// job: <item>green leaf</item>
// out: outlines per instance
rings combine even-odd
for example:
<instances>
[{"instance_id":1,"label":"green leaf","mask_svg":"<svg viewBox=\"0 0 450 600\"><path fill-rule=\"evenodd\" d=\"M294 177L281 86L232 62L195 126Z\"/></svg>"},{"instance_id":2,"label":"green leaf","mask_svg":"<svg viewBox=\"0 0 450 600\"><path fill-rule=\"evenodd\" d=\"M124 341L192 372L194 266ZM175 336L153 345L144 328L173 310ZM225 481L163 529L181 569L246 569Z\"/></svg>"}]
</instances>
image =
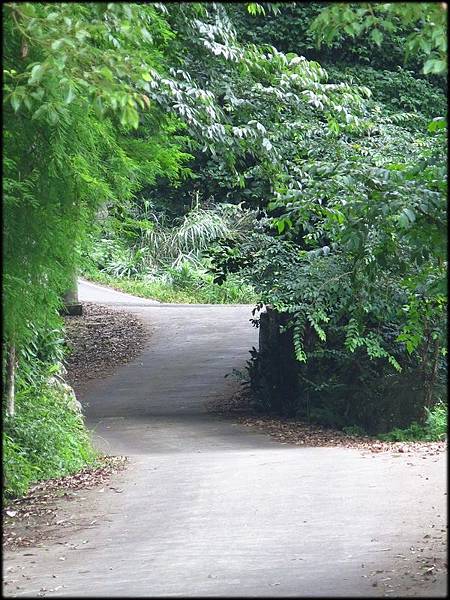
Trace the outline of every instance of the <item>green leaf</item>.
<instances>
[{"instance_id":1,"label":"green leaf","mask_svg":"<svg viewBox=\"0 0 450 600\"><path fill-rule=\"evenodd\" d=\"M407 216L410 222L413 223L416 219L415 213L410 209L409 208L405 208L403 211Z\"/></svg>"},{"instance_id":2,"label":"green leaf","mask_svg":"<svg viewBox=\"0 0 450 600\"><path fill-rule=\"evenodd\" d=\"M382 33L379 29L375 29L371 32L370 36L373 42L379 46L381 46L381 44L383 40L384 37Z\"/></svg>"},{"instance_id":3,"label":"green leaf","mask_svg":"<svg viewBox=\"0 0 450 600\"><path fill-rule=\"evenodd\" d=\"M57 112L53 108L49 106L48 111L48 116L47 114L48 121L51 125L55 125L59 120L59 116Z\"/></svg>"},{"instance_id":4,"label":"green leaf","mask_svg":"<svg viewBox=\"0 0 450 600\"><path fill-rule=\"evenodd\" d=\"M422 37L420 38L419 39L419 43L420 47L424 52L426 54L430 54L431 50L431 45L430 41L423 37Z\"/></svg>"},{"instance_id":5,"label":"green leaf","mask_svg":"<svg viewBox=\"0 0 450 600\"><path fill-rule=\"evenodd\" d=\"M263 6L261 4L257 3L248 3L247 6L247 10L251 15L255 16L259 14L260 15L266 15L265 10Z\"/></svg>"},{"instance_id":6,"label":"green leaf","mask_svg":"<svg viewBox=\"0 0 450 600\"><path fill-rule=\"evenodd\" d=\"M81 42L85 42L84 41L89 35L87 31L83 30L78 30L75 34L76 39Z\"/></svg>"},{"instance_id":7,"label":"green leaf","mask_svg":"<svg viewBox=\"0 0 450 600\"><path fill-rule=\"evenodd\" d=\"M93 102L93 108L98 118L102 118L103 117L104 109L103 102L101 96L96 96L96 97Z\"/></svg>"},{"instance_id":8,"label":"green leaf","mask_svg":"<svg viewBox=\"0 0 450 600\"><path fill-rule=\"evenodd\" d=\"M10 101L13 109L16 114L19 109L21 104L21 99L19 95L15 92L13 92L10 97Z\"/></svg>"},{"instance_id":9,"label":"green leaf","mask_svg":"<svg viewBox=\"0 0 450 600\"><path fill-rule=\"evenodd\" d=\"M59 40L55 40L51 45L51 49L54 50L59 50L64 44L65 40L63 39L57 39Z\"/></svg>"},{"instance_id":10,"label":"green leaf","mask_svg":"<svg viewBox=\"0 0 450 600\"><path fill-rule=\"evenodd\" d=\"M103 77L109 81L113 81L113 75L111 71L108 67L104 66L100 69L100 73L104 76Z\"/></svg>"},{"instance_id":11,"label":"green leaf","mask_svg":"<svg viewBox=\"0 0 450 600\"><path fill-rule=\"evenodd\" d=\"M429 132L434 132L438 130L445 129L447 126L447 122L445 118L441 117L438 117L434 119L429 123L427 128Z\"/></svg>"},{"instance_id":12,"label":"green leaf","mask_svg":"<svg viewBox=\"0 0 450 600\"><path fill-rule=\"evenodd\" d=\"M446 71L447 66L446 61L438 59L430 59L425 62L423 70L424 75L429 73L436 74Z\"/></svg>"},{"instance_id":13,"label":"green leaf","mask_svg":"<svg viewBox=\"0 0 450 600\"><path fill-rule=\"evenodd\" d=\"M133 106L127 105L123 108L120 119L121 123L124 126L128 125L136 129L138 128L139 124L139 115L137 110Z\"/></svg>"},{"instance_id":14,"label":"green leaf","mask_svg":"<svg viewBox=\"0 0 450 600\"><path fill-rule=\"evenodd\" d=\"M397 220L399 224L402 228L408 228L416 219L415 213L410 209L408 208L404 208L400 214L399 216L398 214Z\"/></svg>"},{"instance_id":15,"label":"green leaf","mask_svg":"<svg viewBox=\"0 0 450 600\"><path fill-rule=\"evenodd\" d=\"M274 221L277 228L279 234L280 234L284 231L286 224L287 223L283 220Z\"/></svg>"},{"instance_id":16,"label":"green leaf","mask_svg":"<svg viewBox=\"0 0 450 600\"><path fill-rule=\"evenodd\" d=\"M41 79L44 73L45 69L43 65L41 64L36 64L31 70L30 77L28 81L29 84L33 84L38 83Z\"/></svg>"},{"instance_id":17,"label":"green leaf","mask_svg":"<svg viewBox=\"0 0 450 600\"><path fill-rule=\"evenodd\" d=\"M32 120L34 120L38 119L42 116L48 111L48 107L47 104L43 104L34 112L32 116Z\"/></svg>"},{"instance_id":18,"label":"green leaf","mask_svg":"<svg viewBox=\"0 0 450 600\"><path fill-rule=\"evenodd\" d=\"M340 128L339 124L337 120L333 118L331 118L330 120L329 118L328 126L330 130L331 131L336 134L337 134L340 132Z\"/></svg>"},{"instance_id":19,"label":"green leaf","mask_svg":"<svg viewBox=\"0 0 450 600\"><path fill-rule=\"evenodd\" d=\"M64 102L66 103L64 104L69 104L74 100L76 96L74 87L71 85L69 85L67 93Z\"/></svg>"},{"instance_id":20,"label":"green leaf","mask_svg":"<svg viewBox=\"0 0 450 600\"><path fill-rule=\"evenodd\" d=\"M402 370L402 368L396 359L391 355L389 355L388 358L388 362L395 368L397 372L401 372Z\"/></svg>"}]
</instances>

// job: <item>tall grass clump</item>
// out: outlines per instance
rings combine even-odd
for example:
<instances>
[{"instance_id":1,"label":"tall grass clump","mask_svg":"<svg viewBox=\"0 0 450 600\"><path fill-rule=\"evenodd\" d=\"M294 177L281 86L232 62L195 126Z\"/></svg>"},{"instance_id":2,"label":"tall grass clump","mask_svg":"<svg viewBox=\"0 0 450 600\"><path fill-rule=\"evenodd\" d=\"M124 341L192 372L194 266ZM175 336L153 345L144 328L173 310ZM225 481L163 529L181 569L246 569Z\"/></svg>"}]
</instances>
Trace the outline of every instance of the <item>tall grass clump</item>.
<instances>
[{"instance_id":1,"label":"tall grass clump","mask_svg":"<svg viewBox=\"0 0 450 600\"><path fill-rule=\"evenodd\" d=\"M214 283L213 276L200 270L192 269L185 263L182 269L166 271L166 273L144 279L138 278L128 278L114 277L104 272L92 270L85 272L85 276L90 280L110 286L118 290L141 297L157 300L164 303L197 304L251 304L257 302L257 297L252 287L241 281L239 277L232 275L228 276L227 280L221 285Z\"/></svg>"},{"instance_id":2,"label":"tall grass clump","mask_svg":"<svg viewBox=\"0 0 450 600\"><path fill-rule=\"evenodd\" d=\"M242 304L258 302L253 287L234 274L230 274L222 284L216 283L210 269L212 260L208 255L210 249L220 240L243 240L249 232L255 220L255 211L243 209L240 205L224 204L203 208L196 203L187 213L172 220L162 213L137 212L134 220L127 219L127 226L134 224L134 236L126 235L123 224L118 226L118 219L105 220L91 240L90 247L82 252L81 269L84 276L88 279L106 284L129 293L169 303ZM114 228L106 226L111 222L115 224Z\"/></svg>"}]
</instances>

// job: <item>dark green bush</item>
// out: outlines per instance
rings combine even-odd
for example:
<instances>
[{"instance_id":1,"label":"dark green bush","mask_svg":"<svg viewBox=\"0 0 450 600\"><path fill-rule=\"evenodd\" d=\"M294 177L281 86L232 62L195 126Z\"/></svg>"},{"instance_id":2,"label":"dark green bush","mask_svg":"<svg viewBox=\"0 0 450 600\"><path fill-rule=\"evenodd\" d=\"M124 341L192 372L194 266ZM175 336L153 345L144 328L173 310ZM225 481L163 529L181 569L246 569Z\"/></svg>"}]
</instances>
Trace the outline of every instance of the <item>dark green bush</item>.
<instances>
[{"instance_id":1,"label":"dark green bush","mask_svg":"<svg viewBox=\"0 0 450 600\"><path fill-rule=\"evenodd\" d=\"M309 357L307 362L295 361L293 331L285 328L288 317L269 310L269 323L262 322L263 334L269 338L261 351L253 350L251 359L248 363L248 373L254 398L255 407L261 411L296 417L341 429L350 426L357 427L369 434L385 433L395 429L408 428L415 420L436 440L446 429L446 410L438 400L446 396L446 368L444 356L439 359L432 397L433 407L424 410L426 391L430 373L423 370L417 356L411 356L395 343L396 328L382 330L384 347L395 359L401 367L401 371L394 370L388 361L371 358L364 349L358 348L352 353L344 346L345 336L343 327L326 328L327 341L321 342L310 326L305 328L305 351ZM417 438L417 430L410 433ZM427 361L432 358L429 350Z\"/></svg>"}]
</instances>

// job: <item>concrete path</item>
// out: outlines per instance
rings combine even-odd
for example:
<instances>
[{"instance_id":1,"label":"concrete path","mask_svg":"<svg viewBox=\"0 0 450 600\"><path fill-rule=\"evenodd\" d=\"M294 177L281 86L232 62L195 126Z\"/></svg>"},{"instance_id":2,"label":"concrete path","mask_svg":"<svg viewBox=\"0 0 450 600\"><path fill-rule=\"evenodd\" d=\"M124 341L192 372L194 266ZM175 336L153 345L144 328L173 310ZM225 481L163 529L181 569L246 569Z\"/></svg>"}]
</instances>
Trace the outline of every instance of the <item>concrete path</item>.
<instances>
[{"instance_id":1,"label":"concrete path","mask_svg":"<svg viewBox=\"0 0 450 600\"><path fill-rule=\"evenodd\" d=\"M243 368L250 348L257 345L257 331L250 326L251 306L143 305L133 296L128 309L142 317L153 330L144 353L111 376L94 382L81 400L98 446L111 453L130 455L130 465L107 489L84 492L78 504L69 509L83 526L67 530L60 543L50 542L36 549L7 553L5 565L11 574L26 573L17 590L9 587L6 593L19 596L112 597L137 596L308 597L446 596L445 578L423 580L416 561L416 552L436 553L437 533L446 524L445 456L410 459L407 455L371 454L344 448L300 448L281 445L269 438L206 412L204 402L231 393L236 383L223 376L234 368ZM123 295L109 290L103 295L95 285L80 283L80 300L124 304ZM421 575L405 575L414 568Z\"/></svg>"}]
</instances>

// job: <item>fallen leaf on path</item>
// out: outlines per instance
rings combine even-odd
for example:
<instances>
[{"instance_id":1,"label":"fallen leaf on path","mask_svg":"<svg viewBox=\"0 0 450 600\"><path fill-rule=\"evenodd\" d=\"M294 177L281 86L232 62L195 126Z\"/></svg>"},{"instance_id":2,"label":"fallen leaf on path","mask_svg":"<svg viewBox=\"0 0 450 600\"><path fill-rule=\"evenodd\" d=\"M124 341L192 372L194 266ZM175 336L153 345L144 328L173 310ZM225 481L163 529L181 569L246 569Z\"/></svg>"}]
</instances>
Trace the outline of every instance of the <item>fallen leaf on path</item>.
<instances>
[{"instance_id":1,"label":"fallen leaf on path","mask_svg":"<svg viewBox=\"0 0 450 600\"><path fill-rule=\"evenodd\" d=\"M255 412L250 395L242 391L229 398L223 398L208 403L208 410L238 421L242 426L256 428L268 434L281 443L288 443L312 447L336 446L366 450L374 455L384 452L396 453L399 458L403 455L413 452L422 454L421 458L425 459L445 451L447 447L447 442L386 442L367 436L350 435L341 431L293 418L287 418L269 415L261 415ZM412 462L406 464L413 466Z\"/></svg>"}]
</instances>

